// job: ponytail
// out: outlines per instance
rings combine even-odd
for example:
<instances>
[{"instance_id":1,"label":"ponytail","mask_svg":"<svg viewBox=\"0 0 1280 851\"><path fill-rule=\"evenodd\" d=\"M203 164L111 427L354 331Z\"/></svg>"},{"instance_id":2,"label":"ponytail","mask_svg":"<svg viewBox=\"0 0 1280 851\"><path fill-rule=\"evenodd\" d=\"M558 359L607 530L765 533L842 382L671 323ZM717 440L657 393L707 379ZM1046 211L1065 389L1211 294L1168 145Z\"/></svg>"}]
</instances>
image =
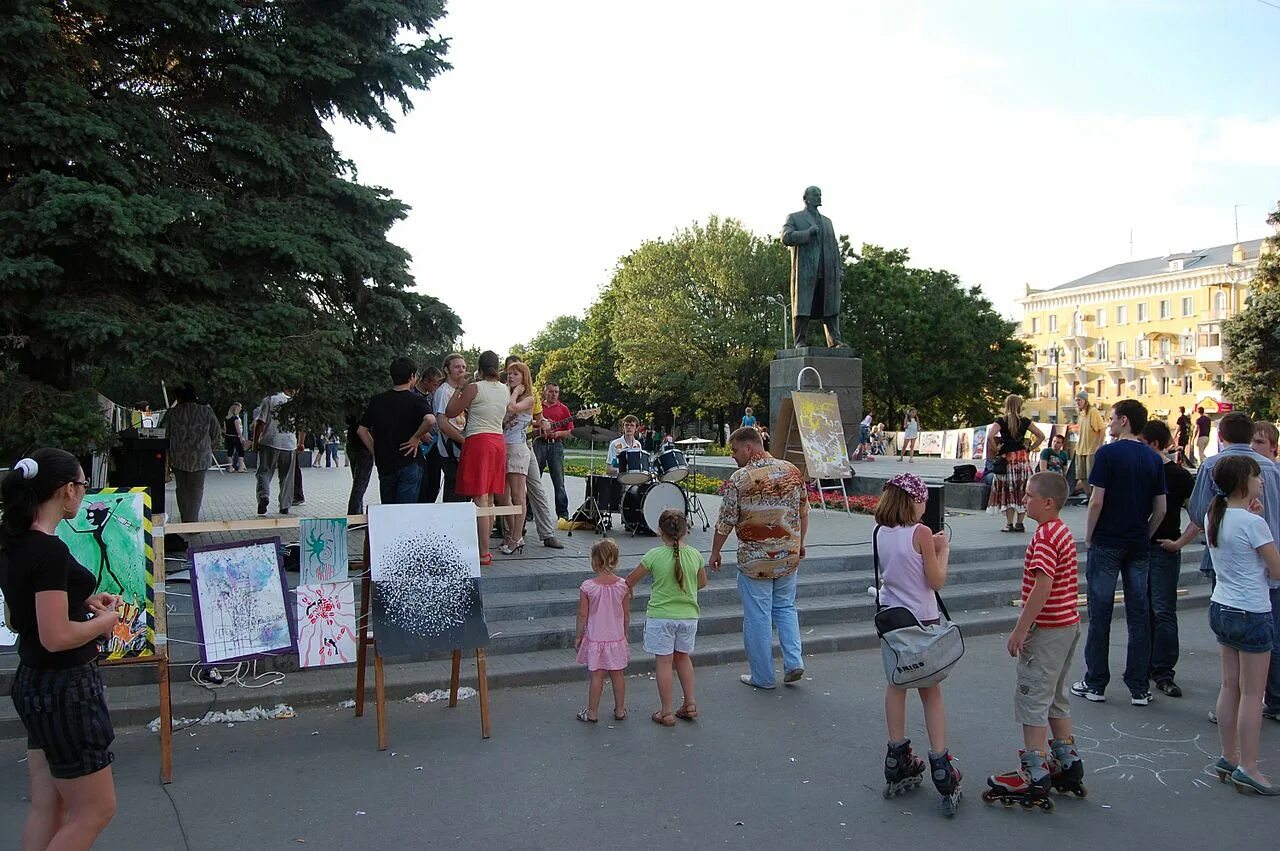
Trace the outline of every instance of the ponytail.
<instances>
[{"instance_id":1,"label":"ponytail","mask_svg":"<svg viewBox=\"0 0 1280 851\"><path fill-rule=\"evenodd\" d=\"M1213 466L1211 486L1214 496L1208 511L1206 527L1207 539L1210 547L1218 547L1218 536L1229 497L1247 495L1249 479L1261 475L1260 465L1252 458L1244 455L1230 455Z\"/></svg>"},{"instance_id":2,"label":"ponytail","mask_svg":"<svg viewBox=\"0 0 1280 851\"><path fill-rule=\"evenodd\" d=\"M686 590L681 553L682 540L688 535L688 523L685 513L676 509L667 509L661 513L658 525L660 532L672 541L673 567L676 581L682 592Z\"/></svg>"},{"instance_id":3,"label":"ponytail","mask_svg":"<svg viewBox=\"0 0 1280 851\"><path fill-rule=\"evenodd\" d=\"M13 542L31 528L41 504L50 499L58 489L82 475L79 462L71 453L56 448L43 448L19 460L0 484L0 499L3 509L0 519L0 549L8 549Z\"/></svg>"}]
</instances>

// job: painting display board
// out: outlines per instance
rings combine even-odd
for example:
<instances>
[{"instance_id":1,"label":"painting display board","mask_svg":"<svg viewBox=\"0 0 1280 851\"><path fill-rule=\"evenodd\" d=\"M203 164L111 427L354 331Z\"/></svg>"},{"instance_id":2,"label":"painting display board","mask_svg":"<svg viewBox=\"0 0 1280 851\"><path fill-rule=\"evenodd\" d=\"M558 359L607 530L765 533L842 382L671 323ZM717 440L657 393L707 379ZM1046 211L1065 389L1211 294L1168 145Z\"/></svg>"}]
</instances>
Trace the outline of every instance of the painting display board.
<instances>
[{"instance_id":1,"label":"painting display board","mask_svg":"<svg viewBox=\"0 0 1280 851\"><path fill-rule=\"evenodd\" d=\"M480 570L476 528L476 509L472 503L381 505L368 508L373 630L379 656L410 655L485 647L490 641L480 593Z\"/></svg>"},{"instance_id":2,"label":"painting display board","mask_svg":"<svg viewBox=\"0 0 1280 851\"><path fill-rule=\"evenodd\" d=\"M960 432L956 430L949 430L944 432L942 446L942 457L946 459L957 459L963 457L958 454L959 438Z\"/></svg>"},{"instance_id":3,"label":"painting display board","mask_svg":"<svg viewBox=\"0 0 1280 851\"><path fill-rule=\"evenodd\" d=\"M291 654L296 650L296 643L286 601L287 585L279 536L269 539L193 548L188 555L194 612L203 663L210 664L248 660L259 656Z\"/></svg>"},{"instance_id":4,"label":"painting display board","mask_svg":"<svg viewBox=\"0 0 1280 851\"><path fill-rule=\"evenodd\" d=\"M975 427L972 431L971 443L972 449L972 458L976 460L981 460L985 459L986 444L986 434L988 426L983 426Z\"/></svg>"},{"instance_id":5,"label":"painting display board","mask_svg":"<svg viewBox=\"0 0 1280 851\"><path fill-rule=\"evenodd\" d=\"M307 585L340 582L348 578L348 555L347 542L348 522L346 517L338 518L301 518L299 524L300 566L299 585Z\"/></svg>"},{"instance_id":6,"label":"painting display board","mask_svg":"<svg viewBox=\"0 0 1280 851\"><path fill-rule=\"evenodd\" d=\"M943 431L924 431L920 433L918 444L918 453L921 455L935 455L942 456L943 438Z\"/></svg>"},{"instance_id":7,"label":"painting display board","mask_svg":"<svg viewBox=\"0 0 1280 851\"><path fill-rule=\"evenodd\" d=\"M791 396L794 418L799 428L800 438L809 477L823 479L842 479L850 476L851 466L843 431L837 399L835 393L792 391Z\"/></svg>"},{"instance_id":8,"label":"painting display board","mask_svg":"<svg viewBox=\"0 0 1280 851\"><path fill-rule=\"evenodd\" d=\"M300 668L308 668L348 663L356 661L357 617L353 584L350 580L339 582L299 585L296 590L296 621L298 629L298 653Z\"/></svg>"},{"instance_id":9,"label":"painting display board","mask_svg":"<svg viewBox=\"0 0 1280 851\"><path fill-rule=\"evenodd\" d=\"M87 491L77 515L58 524L57 535L66 544L74 558L98 578L96 592L121 595L123 602L122 618L114 633L103 644L103 659L112 660L152 656L155 652L155 580L156 564L151 515L151 498L146 488L108 488Z\"/></svg>"}]
</instances>

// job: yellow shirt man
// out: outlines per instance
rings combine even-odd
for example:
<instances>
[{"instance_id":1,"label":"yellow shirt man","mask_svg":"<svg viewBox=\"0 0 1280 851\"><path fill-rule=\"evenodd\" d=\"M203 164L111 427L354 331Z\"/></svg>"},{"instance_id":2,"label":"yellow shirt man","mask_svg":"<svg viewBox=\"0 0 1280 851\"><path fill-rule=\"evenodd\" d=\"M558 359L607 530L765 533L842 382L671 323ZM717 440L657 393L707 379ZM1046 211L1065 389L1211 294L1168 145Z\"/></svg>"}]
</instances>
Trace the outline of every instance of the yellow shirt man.
<instances>
[{"instance_id":1,"label":"yellow shirt man","mask_svg":"<svg viewBox=\"0 0 1280 851\"><path fill-rule=\"evenodd\" d=\"M1076 461L1075 470L1077 491L1086 492L1092 457L1101 443L1105 426L1101 415L1097 409L1091 405L1086 391L1081 391L1076 397L1075 402L1080 415L1078 439L1076 449Z\"/></svg>"}]
</instances>

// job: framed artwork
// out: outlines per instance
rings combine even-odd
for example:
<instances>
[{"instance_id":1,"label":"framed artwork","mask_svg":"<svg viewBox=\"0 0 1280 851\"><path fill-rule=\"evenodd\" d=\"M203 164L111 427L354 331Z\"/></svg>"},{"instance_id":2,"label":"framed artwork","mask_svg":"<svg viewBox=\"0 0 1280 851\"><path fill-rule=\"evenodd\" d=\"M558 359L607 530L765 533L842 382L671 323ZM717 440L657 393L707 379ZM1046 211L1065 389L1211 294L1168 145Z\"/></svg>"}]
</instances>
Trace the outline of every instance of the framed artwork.
<instances>
[{"instance_id":1,"label":"framed artwork","mask_svg":"<svg viewBox=\"0 0 1280 851\"><path fill-rule=\"evenodd\" d=\"M295 637L286 602L287 586L279 537L191 549L188 554L194 610L202 661L206 664L247 660L262 656L291 654L296 650Z\"/></svg>"},{"instance_id":2,"label":"framed artwork","mask_svg":"<svg viewBox=\"0 0 1280 851\"><path fill-rule=\"evenodd\" d=\"M302 518L299 525L300 563L299 585L340 582L348 578L347 518Z\"/></svg>"},{"instance_id":3,"label":"framed artwork","mask_svg":"<svg viewBox=\"0 0 1280 851\"><path fill-rule=\"evenodd\" d=\"M298 626L298 652L300 668L306 668L342 664L355 661L357 644L357 613L355 605L353 582L349 581L300 585L296 588L296 622Z\"/></svg>"},{"instance_id":4,"label":"framed artwork","mask_svg":"<svg viewBox=\"0 0 1280 851\"><path fill-rule=\"evenodd\" d=\"M832 393L792 391L791 396L809 477L835 479L850 476L851 468L836 396Z\"/></svg>"}]
</instances>

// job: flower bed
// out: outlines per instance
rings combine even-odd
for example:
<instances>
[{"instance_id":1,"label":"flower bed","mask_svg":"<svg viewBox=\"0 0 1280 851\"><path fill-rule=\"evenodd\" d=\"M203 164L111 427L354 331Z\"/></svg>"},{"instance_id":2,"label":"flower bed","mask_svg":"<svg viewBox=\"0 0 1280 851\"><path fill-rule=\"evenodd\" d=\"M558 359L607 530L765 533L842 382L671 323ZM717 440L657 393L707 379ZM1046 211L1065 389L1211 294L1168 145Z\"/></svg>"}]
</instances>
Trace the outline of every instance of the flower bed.
<instances>
[{"instance_id":1,"label":"flower bed","mask_svg":"<svg viewBox=\"0 0 1280 851\"><path fill-rule=\"evenodd\" d=\"M822 507L824 502L826 507L841 510L847 509L853 512L865 514L874 514L879 499L879 495L867 495L863 494L843 496L839 493L829 491L819 492L815 484L810 482L806 484L808 500L812 507Z\"/></svg>"},{"instance_id":2,"label":"flower bed","mask_svg":"<svg viewBox=\"0 0 1280 851\"><path fill-rule=\"evenodd\" d=\"M698 473L687 477L677 484L687 492L695 492L701 494L720 495L726 482L718 478ZM583 465L566 463L564 467L565 476L575 476L584 478L589 475L606 475L605 467L601 464L590 467Z\"/></svg>"}]
</instances>

